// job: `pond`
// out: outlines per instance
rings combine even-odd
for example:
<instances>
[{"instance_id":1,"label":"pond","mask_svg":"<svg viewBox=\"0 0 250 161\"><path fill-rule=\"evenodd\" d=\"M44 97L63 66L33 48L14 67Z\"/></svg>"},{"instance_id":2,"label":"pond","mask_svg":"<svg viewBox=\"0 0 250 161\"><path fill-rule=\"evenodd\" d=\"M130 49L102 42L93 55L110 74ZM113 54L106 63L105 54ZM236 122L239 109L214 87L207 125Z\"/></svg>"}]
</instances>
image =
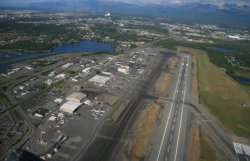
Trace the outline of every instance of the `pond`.
<instances>
[{"instance_id":1,"label":"pond","mask_svg":"<svg viewBox=\"0 0 250 161\"><path fill-rule=\"evenodd\" d=\"M25 61L34 59L43 58L50 56L59 55L59 54L72 53L92 52L93 54L99 52L104 52L115 53L115 50L111 44L93 40L81 40L83 41L73 43L63 44L60 45L52 49L52 53L36 52L21 52L17 51L12 53L8 52L7 52L0 54L5 56L0 56L0 72L3 72L11 68L11 65L17 63Z\"/></svg>"},{"instance_id":2,"label":"pond","mask_svg":"<svg viewBox=\"0 0 250 161\"><path fill-rule=\"evenodd\" d=\"M83 52L115 52L115 50L112 46L111 44L106 43L98 41L94 41L86 40L85 41L75 42L77 43L63 44L58 46L53 49L53 52L56 53L66 53Z\"/></svg>"},{"instance_id":3,"label":"pond","mask_svg":"<svg viewBox=\"0 0 250 161\"><path fill-rule=\"evenodd\" d=\"M233 48L228 48L217 46L213 46L212 49L216 51L222 52L223 53L227 53L236 52L237 50Z\"/></svg>"},{"instance_id":4,"label":"pond","mask_svg":"<svg viewBox=\"0 0 250 161\"><path fill-rule=\"evenodd\" d=\"M234 77L238 82L243 83L250 84L250 78L240 76L236 76Z\"/></svg>"}]
</instances>

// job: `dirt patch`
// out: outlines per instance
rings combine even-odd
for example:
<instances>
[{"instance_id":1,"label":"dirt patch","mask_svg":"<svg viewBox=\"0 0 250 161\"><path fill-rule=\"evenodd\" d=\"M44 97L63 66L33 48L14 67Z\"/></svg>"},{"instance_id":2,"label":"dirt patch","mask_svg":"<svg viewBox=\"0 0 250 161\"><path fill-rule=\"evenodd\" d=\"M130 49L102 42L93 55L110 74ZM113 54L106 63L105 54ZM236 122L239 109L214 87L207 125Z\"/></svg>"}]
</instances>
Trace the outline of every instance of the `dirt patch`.
<instances>
[{"instance_id":1,"label":"dirt patch","mask_svg":"<svg viewBox=\"0 0 250 161\"><path fill-rule=\"evenodd\" d=\"M171 77L169 73L164 73L163 76L160 88L160 94L162 94L163 95L164 93L165 95L168 90L170 82Z\"/></svg>"},{"instance_id":2,"label":"dirt patch","mask_svg":"<svg viewBox=\"0 0 250 161\"><path fill-rule=\"evenodd\" d=\"M192 139L191 156L191 161L200 161L200 132L198 127L196 126L198 125L193 125Z\"/></svg>"},{"instance_id":3,"label":"dirt patch","mask_svg":"<svg viewBox=\"0 0 250 161\"><path fill-rule=\"evenodd\" d=\"M146 151L151 137L153 132L155 122L157 119L160 109L160 105L155 103L152 103L148 104L146 113L145 114L140 122L137 123L137 127L136 128L137 130L135 136L133 137L132 144L131 148L128 155L128 159L131 161L138 161L143 160Z\"/></svg>"},{"instance_id":4,"label":"dirt patch","mask_svg":"<svg viewBox=\"0 0 250 161\"><path fill-rule=\"evenodd\" d=\"M171 69L175 69L177 65L178 61L178 57L175 56L170 58L169 68Z\"/></svg>"},{"instance_id":5,"label":"dirt patch","mask_svg":"<svg viewBox=\"0 0 250 161\"><path fill-rule=\"evenodd\" d=\"M155 90L156 94L163 95L165 95L167 92L168 91L171 79L171 77L170 73L165 73L161 74L161 75L156 84Z\"/></svg>"},{"instance_id":6,"label":"dirt patch","mask_svg":"<svg viewBox=\"0 0 250 161\"><path fill-rule=\"evenodd\" d=\"M196 57L194 54L192 57L192 93L196 96L198 96L198 88L197 73L197 69L196 64L197 66L196 62L197 63Z\"/></svg>"},{"instance_id":7,"label":"dirt patch","mask_svg":"<svg viewBox=\"0 0 250 161\"><path fill-rule=\"evenodd\" d=\"M170 81L171 76L170 75L169 73L163 73L160 78L159 81L160 79L159 83L156 84L159 84L157 88L156 86L156 92L161 95L165 95L167 92L169 87Z\"/></svg>"},{"instance_id":8,"label":"dirt patch","mask_svg":"<svg viewBox=\"0 0 250 161\"><path fill-rule=\"evenodd\" d=\"M117 102L118 98L119 97L111 95L105 94L101 96L100 95L99 100L104 102L107 103L107 104L112 106Z\"/></svg>"}]
</instances>

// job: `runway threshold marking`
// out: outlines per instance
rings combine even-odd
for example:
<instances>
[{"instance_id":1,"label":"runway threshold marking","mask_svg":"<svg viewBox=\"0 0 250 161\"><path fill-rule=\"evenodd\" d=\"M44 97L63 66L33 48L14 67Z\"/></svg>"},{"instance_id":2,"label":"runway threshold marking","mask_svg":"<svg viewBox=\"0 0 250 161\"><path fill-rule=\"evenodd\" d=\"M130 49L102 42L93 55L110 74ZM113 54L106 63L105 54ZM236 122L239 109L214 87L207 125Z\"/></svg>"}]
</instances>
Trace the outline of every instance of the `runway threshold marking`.
<instances>
[{"instance_id":1,"label":"runway threshold marking","mask_svg":"<svg viewBox=\"0 0 250 161\"><path fill-rule=\"evenodd\" d=\"M164 131L160 146L157 156L157 160L155 161L158 161L160 156L161 151L163 144L163 143L165 139L166 132L168 125L170 117L170 115L172 111L173 105L175 100L177 88L178 87L179 79L181 75L180 73L178 76L177 84L176 82L175 92L173 97L173 101L171 105L170 111L168 116L166 125ZM180 70L182 68L181 66Z\"/></svg>"},{"instance_id":2,"label":"runway threshold marking","mask_svg":"<svg viewBox=\"0 0 250 161\"><path fill-rule=\"evenodd\" d=\"M178 134L177 143L175 154L174 161L176 161L178 151L179 143L180 133L182 124L183 114L184 103L186 94L186 90L187 80L187 75L186 77L185 86L184 91L183 102L181 112L181 116L179 128ZM187 68L187 74L188 76L188 71L189 71ZM186 63L189 63L189 59L188 57L188 62Z\"/></svg>"}]
</instances>

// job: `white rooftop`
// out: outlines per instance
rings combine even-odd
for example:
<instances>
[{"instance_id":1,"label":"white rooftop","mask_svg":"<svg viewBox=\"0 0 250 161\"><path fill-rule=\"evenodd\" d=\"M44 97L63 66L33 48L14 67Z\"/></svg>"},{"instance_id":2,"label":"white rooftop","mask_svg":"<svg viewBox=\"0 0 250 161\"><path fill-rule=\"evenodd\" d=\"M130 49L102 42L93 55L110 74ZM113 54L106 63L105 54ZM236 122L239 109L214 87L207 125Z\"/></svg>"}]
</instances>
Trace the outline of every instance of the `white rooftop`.
<instances>
[{"instance_id":1,"label":"white rooftop","mask_svg":"<svg viewBox=\"0 0 250 161\"><path fill-rule=\"evenodd\" d=\"M76 92L74 93L73 93L67 97L67 101L69 99L76 99L80 101L81 100L87 97L87 95L80 92Z\"/></svg>"},{"instance_id":2,"label":"white rooftop","mask_svg":"<svg viewBox=\"0 0 250 161\"><path fill-rule=\"evenodd\" d=\"M110 77L103 76L99 75L96 75L90 79L89 82L92 82L97 83L101 85L103 85L107 83L110 79Z\"/></svg>"},{"instance_id":3,"label":"white rooftop","mask_svg":"<svg viewBox=\"0 0 250 161\"><path fill-rule=\"evenodd\" d=\"M64 103L60 108L60 110L65 112L72 113L80 106L83 104L81 103L80 103L68 101L69 102Z\"/></svg>"}]
</instances>

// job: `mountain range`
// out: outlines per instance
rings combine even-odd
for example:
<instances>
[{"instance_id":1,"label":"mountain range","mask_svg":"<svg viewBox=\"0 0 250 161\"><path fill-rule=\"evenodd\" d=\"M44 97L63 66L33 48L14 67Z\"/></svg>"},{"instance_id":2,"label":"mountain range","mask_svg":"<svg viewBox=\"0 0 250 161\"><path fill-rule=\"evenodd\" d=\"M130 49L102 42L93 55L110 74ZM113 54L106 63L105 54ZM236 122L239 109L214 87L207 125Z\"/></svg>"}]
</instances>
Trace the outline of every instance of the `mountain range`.
<instances>
[{"instance_id":1,"label":"mountain range","mask_svg":"<svg viewBox=\"0 0 250 161\"><path fill-rule=\"evenodd\" d=\"M24 5L8 6L13 7L28 9L49 10L61 10L74 11L107 12L107 11L116 14L132 15L141 16L160 17L165 18L169 20L178 21L186 23L205 23L221 25L237 26L250 27L250 6L238 6L234 4L229 4L225 3L223 6L218 6L213 4L191 3L180 5L169 5L147 4L140 5L136 4L130 4L122 2L101 1L95 0L77 0L73 1L43 2L35 2Z\"/></svg>"}]
</instances>

